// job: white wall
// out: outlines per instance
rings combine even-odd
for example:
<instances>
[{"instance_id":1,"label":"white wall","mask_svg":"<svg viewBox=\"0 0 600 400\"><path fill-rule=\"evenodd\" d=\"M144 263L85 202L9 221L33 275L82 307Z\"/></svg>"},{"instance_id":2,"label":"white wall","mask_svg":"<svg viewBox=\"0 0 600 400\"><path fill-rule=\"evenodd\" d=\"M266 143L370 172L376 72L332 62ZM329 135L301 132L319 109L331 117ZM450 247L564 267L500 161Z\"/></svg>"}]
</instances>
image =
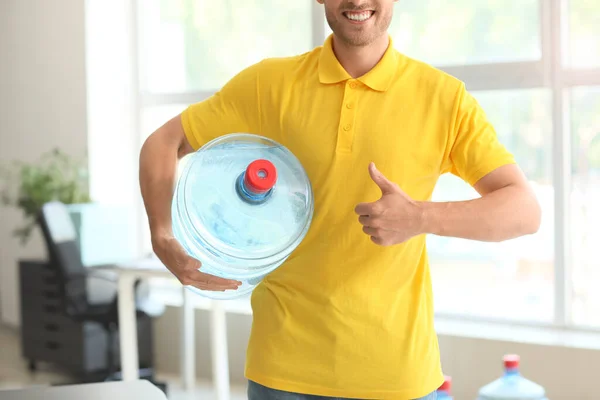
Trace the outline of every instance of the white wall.
<instances>
[{"instance_id":1,"label":"white wall","mask_svg":"<svg viewBox=\"0 0 600 400\"><path fill-rule=\"evenodd\" d=\"M521 358L521 372L527 378L545 387L549 400L598 400L598 393L596 383L600 369L600 351L554 345L546 345L486 339L477 339L459 336L439 335L442 364L445 372L453 377L454 393L456 399L475 400L480 387L500 377L502 373L502 354L517 353Z\"/></svg>"},{"instance_id":2,"label":"white wall","mask_svg":"<svg viewBox=\"0 0 600 400\"><path fill-rule=\"evenodd\" d=\"M0 164L15 159L33 161L42 153L56 146L76 157L84 157L87 150L84 8L84 2L80 0L1 0L0 5ZM19 304L17 260L24 257L46 257L39 233L35 235L27 246L22 248L10 233L20 222L20 212L0 207L0 302L2 322L11 325L19 325Z\"/></svg>"}]
</instances>

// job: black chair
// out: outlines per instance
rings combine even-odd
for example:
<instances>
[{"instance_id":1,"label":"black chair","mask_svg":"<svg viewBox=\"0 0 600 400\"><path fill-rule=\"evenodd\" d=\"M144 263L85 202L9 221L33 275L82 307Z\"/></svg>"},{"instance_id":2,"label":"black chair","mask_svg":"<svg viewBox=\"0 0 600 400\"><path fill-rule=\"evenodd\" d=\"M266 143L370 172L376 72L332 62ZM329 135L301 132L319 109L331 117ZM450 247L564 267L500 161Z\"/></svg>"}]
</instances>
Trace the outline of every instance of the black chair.
<instances>
[{"instance_id":1,"label":"black chair","mask_svg":"<svg viewBox=\"0 0 600 400\"><path fill-rule=\"evenodd\" d=\"M66 206L59 202L48 202L42 207L39 216L39 222L48 253L50 264L56 270L59 283L59 292L60 308L63 314L74 321L83 322L95 322L101 325L107 333L106 355L108 366L104 380L121 380L121 375L116 366L115 343L118 343L118 300L116 279L103 273L94 272L94 268L88 268L83 265L75 227ZM139 324L140 320L155 317L164 312L164 305L153 303L146 298L141 301L137 301L136 315ZM103 283L112 293L107 301L96 303L89 300L88 288L97 280ZM154 381L154 372L152 367L139 370L140 378L150 380L166 391L165 385ZM140 291L140 280L135 283L136 289L136 301ZM145 306L143 310L141 304Z\"/></svg>"}]
</instances>

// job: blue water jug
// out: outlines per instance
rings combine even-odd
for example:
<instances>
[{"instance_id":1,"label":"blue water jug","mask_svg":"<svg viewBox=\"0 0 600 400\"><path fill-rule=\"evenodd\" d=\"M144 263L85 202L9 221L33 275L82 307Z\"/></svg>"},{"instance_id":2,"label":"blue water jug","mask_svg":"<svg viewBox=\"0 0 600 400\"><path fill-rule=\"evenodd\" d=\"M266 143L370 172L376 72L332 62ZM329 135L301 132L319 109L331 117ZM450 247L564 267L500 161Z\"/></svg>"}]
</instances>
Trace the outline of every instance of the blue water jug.
<instances>
[{"instance_id":1,"label":"blue water jug","mask_svg":"<svg viewBox=\"0 0 600 400\"><path fill-rule=\"evenodd\" d=\"M172 202L172 218L174 235L190 256L200 260L202 272L243 282L239 289L222 292L201 290L191 286L186 287L202 296L214 299L231 299L249 294L265 276L281 265L305 237L312 221L314 202L311 184L300 162L287 148L272 140L258 135L235 133L214 139L186 157L185 164L178 179Z\"/></svg>"},{"instance_id":2,"label":"blue water jug","mask_svg":"<svg viewBox=\"0 0 600 400\"><path fill-rule=\"evenodd\" d=\"M545 390L542 386L527 379L522 376L519 371L520 357L517 355L505 355L503 360L504 364L504 375L500 378L488 384L480 389L478 400L548 400L545 394Z\"/></svg>"},{"instance_id":3,"label":"blue water jug","mask_svg":"<svg viewBox=\"0 0 600 400\"><path fill-rule=\"evenodd\" d=\"M437 400L453 400L453 397L451 395L451 390L452 380L450 376L446 376L445 375L443 384L437 389L436 394L437 396Z\"/></svg>"}]
</instances>

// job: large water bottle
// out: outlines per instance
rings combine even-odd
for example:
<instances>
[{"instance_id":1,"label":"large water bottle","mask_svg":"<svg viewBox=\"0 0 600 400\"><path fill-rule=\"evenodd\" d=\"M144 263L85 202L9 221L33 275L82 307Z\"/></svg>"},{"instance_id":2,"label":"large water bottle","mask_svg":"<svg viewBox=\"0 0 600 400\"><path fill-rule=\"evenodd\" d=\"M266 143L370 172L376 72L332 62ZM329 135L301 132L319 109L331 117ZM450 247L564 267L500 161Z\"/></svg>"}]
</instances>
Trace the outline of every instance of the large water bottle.
<instances>
[{"instance_id":1,"label":"large water bottle","mask_svg":"<svg viewBox=\"0 0 600 400\"><path fill-rule=\"evenodd\" d=\"M200 290L188 285L188 289L205 297L216 299L232 299L249 294L265 276L281 265L306 236L313 216L313 194L310 182L299 160L286 148L277 142L261 136L241 133L226 135L213 140L189 156L178 180L172 203L173 234L191 256L202 262L201 272L240 281L242 285L236 290L228 290L224 292Z\"/></svg>"},{"instance_id":2,"label":"large water bottle","mask_svg":"<svg viewBox=\"0 0 600 400\"><path fill-rule=\"evenodd\" d=\"M504 375L500 378L488 384L480 389L478 400L548 400L545 395L545 391L543 387L523 377L519 371L520 357L517 355L505 355L503 360L504 364Z\"/></svg>"},{"instance_id":3,"label":"large water bottle","mask_svg":"<svg viewBox=\"0 0 600 400\"><path fill-rule=\"evenodd\" d=\"M451 390L452 380L450 376L446 376L445 375L443 384L438 388L436 393L437 397L437 400L453 400L453 397L451 395Z\"/></svg>"}]
</instances>

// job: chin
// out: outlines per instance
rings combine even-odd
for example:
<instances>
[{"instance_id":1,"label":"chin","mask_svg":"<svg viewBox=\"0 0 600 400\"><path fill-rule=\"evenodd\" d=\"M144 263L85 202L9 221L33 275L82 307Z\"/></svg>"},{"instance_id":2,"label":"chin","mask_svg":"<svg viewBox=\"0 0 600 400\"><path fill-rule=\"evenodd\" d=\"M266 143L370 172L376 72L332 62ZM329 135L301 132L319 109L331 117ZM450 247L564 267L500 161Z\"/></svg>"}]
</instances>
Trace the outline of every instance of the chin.
<instances>
[{"instance_id":1,"label":"chin","mask_svg":"<svg viewBox=\"0 0 600 400\"><path fill-rule=\"evenodd\" d=\"M352 46L357 47L362 47L366 46L370 44L375 40L377 36L375 35L363 33L357 34L350 34L342 32L338 33L334 31L334 34L345 43Z\"/></svg>"}]
</instances>

